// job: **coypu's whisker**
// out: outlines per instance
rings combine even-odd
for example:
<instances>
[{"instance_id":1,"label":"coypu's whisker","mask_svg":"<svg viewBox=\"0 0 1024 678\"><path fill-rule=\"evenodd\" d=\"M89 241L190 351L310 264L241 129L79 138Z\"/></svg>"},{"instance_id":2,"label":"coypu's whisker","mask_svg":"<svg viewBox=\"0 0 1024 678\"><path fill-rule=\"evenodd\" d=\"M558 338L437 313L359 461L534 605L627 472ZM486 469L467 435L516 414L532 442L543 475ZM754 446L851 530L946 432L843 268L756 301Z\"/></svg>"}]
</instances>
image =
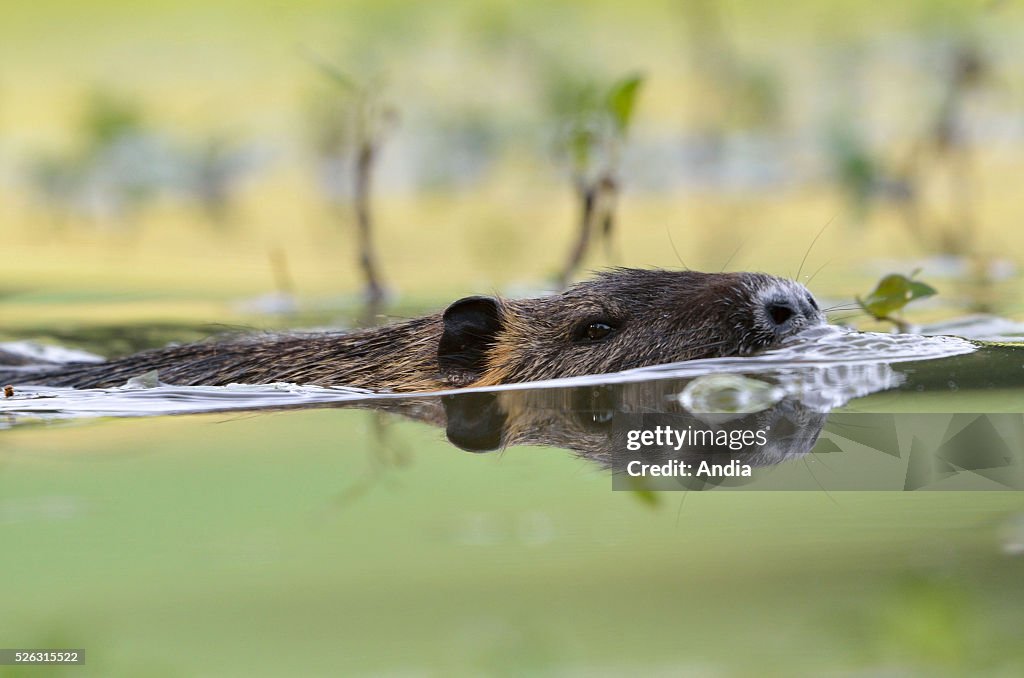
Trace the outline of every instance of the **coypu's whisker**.
<instances>
[{"instance_id":1,"label":"coypu's whisker","mask_svg":"<svg viewBox=\"0 0 1024 678\"><path fill-rule=\"evenodd\" d=\"M813 471L805 456L801 460L812 479L818 487L832 503L838 505L838 503L835 499L822 484Z\"/></svg>"},{"instance_id":2,"label":"coypu's whisker","mask_svg":"<svg viewBox=\"0 0 1024 678\"><path fill-rule=\"evenodd\" d=\"M832 224L836 217L834 214L819 231L810 244L802 259L796 275L794 279L798 281L804 265L815 244L828 227Z\"/></svg>"},{"instance_id":3,"label":"coypu's whisker","mask_svg":"<svg viewBox=\"0 0 1024 678\"><path fill-rule=\"evenodd\" d=\"M666 224L666 233L670 243L672 249L679 262L684 270L690 270L689 266L685 264L675 244L672 236L671 231L667 223Z\"/></svg>"},{"instance_id":4,"label":"coypu's whisker","mask_svg":"<svg viewBox=\"0 0 1024 678\"><path fill-rule=\"evenodd\" d=\"M803 284L807 285L809 286L812 281L825 267L834 261L834 258L830 258L817 269L815 271Z\"/></svg>"},{"instance_id":5,"label":"coypu's whisker","mask_svg":"<svg viewBox=\"0 0 1024 678\"><path fill-rule=\"evenodd\" d=\"M684 490L681 497L677 511L675 527L678 528L679 526L682 511L686 498L690 491Z\"/></svg>"},{"instance_id":6,"label":"coypu's whisker","mask_svg":"<svg viewBox=\"0 0 1024 678\"><path fill-rule=\"evenodd\" d=\"M836 323L843 322L852 318L855 318L866 314L862 313L854 313L843 316L830 319Z\"/></svg>"},{"instance_id":7,"label":"coypu's whisker","mask_svg":"<svg viewBox=\"0 0 1024 678\"><path fill-rule=\"evenodd\" d=\"M722 266L719 272L724 272L733 259L743 246L746 241L745 237L738 245Z\"/></svg>"}]
</instances>

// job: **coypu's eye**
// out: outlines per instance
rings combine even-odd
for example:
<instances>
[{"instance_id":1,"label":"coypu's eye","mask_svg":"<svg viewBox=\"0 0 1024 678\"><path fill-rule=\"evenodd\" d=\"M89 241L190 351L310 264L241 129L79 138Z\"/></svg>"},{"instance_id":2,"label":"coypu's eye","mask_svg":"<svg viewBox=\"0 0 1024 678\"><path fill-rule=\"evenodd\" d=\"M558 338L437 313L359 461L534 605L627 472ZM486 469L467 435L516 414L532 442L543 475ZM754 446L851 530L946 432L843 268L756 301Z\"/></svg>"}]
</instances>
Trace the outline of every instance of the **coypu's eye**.
<instances>
[{"instance_id":1,"label":"coypu's eye","mask_svg":"<svg viewBox=\"0 0 1024 678\"><path fill-rule=\"evenodd\" d=\"M815 310L820 310L816 300L813 295L807 294L807 300L811 307Z\"/></svg>"},{"instance_id":2,"label":"coypu's eye","mask_svg":"<svg viewBox=\"0 0 1024 678\"><path fill-rule=\"evenodd\" d=\"M581 325L576 332L575 340L582 342L595 342L600 341L608 337L615 331L616 327L609 322L597 320L598 321L589 321Z\"/></svg>"}]
</instances>

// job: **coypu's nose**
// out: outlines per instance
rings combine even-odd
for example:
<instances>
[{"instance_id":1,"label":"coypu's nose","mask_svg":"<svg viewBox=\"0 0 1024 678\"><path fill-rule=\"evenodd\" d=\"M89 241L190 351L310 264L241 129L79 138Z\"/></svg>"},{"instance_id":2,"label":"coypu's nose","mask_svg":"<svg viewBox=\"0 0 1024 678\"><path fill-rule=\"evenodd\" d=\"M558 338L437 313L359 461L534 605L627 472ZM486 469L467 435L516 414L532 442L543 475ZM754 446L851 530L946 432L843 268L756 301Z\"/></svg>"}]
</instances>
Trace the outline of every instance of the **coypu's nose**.
<instances>
[{"instance_id":1,"label":"coypu's nose","mask_svg":"<svg viewBox=\"0 0 1024 678\"><path fill-rule=\"evenodd\" d=\"M766 311L769 318L774 325L779 328L783 328L789 324L793 316L800 312L788 301L771 301L766 306Z\"/></svg>"},{"instance_id":2,"label":"coypu's nose","mask_svg":"<svg viewBox=\"0 0 1024 678\"><path fill-rule=\"evenodd\" d=\"M822 315L813 298L809 294L805 296L794 293L771 297L764 305L765 316L776 335L782 337L798 331L806 327L822 323Z\"/></svg>"}]
</instances>

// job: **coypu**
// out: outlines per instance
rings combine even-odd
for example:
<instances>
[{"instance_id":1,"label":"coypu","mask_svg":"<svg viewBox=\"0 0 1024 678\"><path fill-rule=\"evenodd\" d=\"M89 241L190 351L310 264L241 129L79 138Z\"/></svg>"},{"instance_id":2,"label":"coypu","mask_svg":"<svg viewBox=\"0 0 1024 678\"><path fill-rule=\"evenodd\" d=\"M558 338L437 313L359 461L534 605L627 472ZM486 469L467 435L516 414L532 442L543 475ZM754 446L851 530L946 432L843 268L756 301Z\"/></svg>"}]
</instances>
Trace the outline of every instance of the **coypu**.
<instances>
[{"instance_id":1,"label":"coypu","mask_svg":"<svg viewBox=\"0 0 1024 678\"><path fill-rule=\"evenodd\" d=\"M401 398L376 398L324 405L336 409L355 409L386 413L444 429L449 443L470 453L488 453L523 446L563 449L618 476L632 460L663 464L675 459L697 466L701 461L716 464L740 463L756 467L767 467L802 457L812 450L829 415L807 406L799 397L789 396L756 412L737 414L705 414L689 412L678 396L693 379L666 379L602 385L425 394ZM697 443L656 447L630 452L627 446L628 429L650 429L656 425L719 431L765 431L765 440L748 440L741 446L724 447ZM697 476L688 483L677 477L678 486L698 489L719 484L721 479ZM841 378L852 379L867 387L875 377L872 370L859 374L842 373ZM821 375L828 383L836 380L831 368L825 368Z\"/></svg>"},{"instance_id":2,"label":"coypu","mask_svg":"<svg viewBox=\"0 0 1024 678\"><path fill-rule=\"evenodd\" d=\"M694 461L712 460L719 464L734 459L755 466L770 466L808 453L813 447L828 415L805 406L797 397L787 397L756 412L739 414L697 414L689 412L677 397L690 379L667 379L610 385L469 392L439 396L443 413L427 418L423 400L413 415L409 410L392 410L410 418L445 427L449 442L468 452L489 452L522 445L563 448L606 468L621 472L626 461L644 456L648 461L662 463L672 458ZM644 449L643 454L627 452L626 430L633 428L650 429L662 423L681 430L689 426L700 429L766 431L766 439L734 448L689 444L678 448L658 447ZM394 407L399 401L377 407Z\"/></svg>"},{"instance_id":3,"label":"coypu","mask_svg":"<svg viewBox=\"0 0 1024 678\"><path fill-rule=\"evenodd\" d=\"M154 369L163 383L186 385L256 384L277 382L356 387L389 392L419 392L470 386L483 386L603 373L699 358L746 355L777 346L785 338L826 320L810 292L797 282L760 273L707 273L653 269L613 269L552 296L514 300L475 296L456 301L441 313L349 333L264 334L188 344L147 351L101 363L70 363L55 367L0 372L0 381L86 388L115 387Z\"/></svg>"}]
</instances>

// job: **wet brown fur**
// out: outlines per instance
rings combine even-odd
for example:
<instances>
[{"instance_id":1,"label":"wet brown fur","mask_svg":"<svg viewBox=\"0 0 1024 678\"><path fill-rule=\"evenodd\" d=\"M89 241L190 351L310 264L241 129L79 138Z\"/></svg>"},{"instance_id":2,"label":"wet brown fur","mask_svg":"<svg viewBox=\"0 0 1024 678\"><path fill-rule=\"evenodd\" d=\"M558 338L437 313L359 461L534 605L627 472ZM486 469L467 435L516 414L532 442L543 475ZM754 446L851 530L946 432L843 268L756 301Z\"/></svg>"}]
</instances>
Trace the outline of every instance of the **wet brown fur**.
<instances>
[{"instance_id":1,"label":"wet brown fur","mask_svg":"<svg viewBox=\"0 0 1024 678\"><path fill-rule=\"evenodd\" d=\"M182 385L254 384L280 382L354 387L393 392L421 392L468 386L483 386L594 374L691 359L748 354L776 345L783 337L824 320L806 289L793 282L758 273L705 273L651 269L617 269L599 275L558 295L518 300L471 297L452 304L446 311L381 327L347 333L267 334L202 342L147 351L104 363L76 363L27 371L0 371L0 383L30 383L87 388L123 386L127 380L155 369L163 383ZM795 308L793 321L781 331L766 320L764 307L775 298ZM598 341L590 341L583 332L594 322L613 326L614 332Z\"/></svg>"},{"instance_id":2,"label":"wet brown fur","mask_svg":"<svg viewBox=\"0 0 1024 678\"><path fill-rule=\"evenodd\" d=\"M444 387L436 375L436 349L441 330L440 313L373 329L349 333L288 334L284 335L262 334L224 340L213 340L146 351L105 363L80 364L29 376L32 381L53 386L70 386L80 388L105 388L122 386L130 379L156 369L161 382L179 385L225 385L235 383L253 384L287 382L302 384L341 385L358 388L377 389L392 387L397 391L430 391ZM26 383L26 376L6 380Z\"/></svg>"}]
</instances>

